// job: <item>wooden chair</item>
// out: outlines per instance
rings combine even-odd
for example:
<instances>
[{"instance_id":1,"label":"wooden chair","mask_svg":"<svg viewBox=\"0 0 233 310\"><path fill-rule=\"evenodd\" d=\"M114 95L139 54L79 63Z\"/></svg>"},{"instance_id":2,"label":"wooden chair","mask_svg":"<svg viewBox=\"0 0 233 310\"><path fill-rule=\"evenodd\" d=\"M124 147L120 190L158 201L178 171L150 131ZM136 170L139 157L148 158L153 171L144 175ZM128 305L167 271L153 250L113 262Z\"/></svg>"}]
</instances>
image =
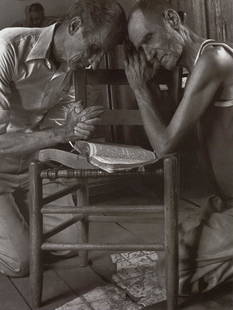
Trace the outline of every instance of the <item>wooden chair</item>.
<instances>
[{"instance_id":1,"label":"wooden chair","mask_svg":"<svg viewBox=\"0 0 233 310\"><path fill-rule=\"evenodd\" d=\"M177 310L178 280L178 256L177 223L178 177L177 158L174 154L161 159L157 169L146 169L142 171L134 170L109 174L90 165L87 160L75 154L60 150L43 150L39 153L38 160L31 163L30 168L30 190L31 204L30 227L30 241L31 245L30 256L30 277L33 303L38 307L41 303L43 276L42 251L63 250L80 250L81 261L83 266L88 265L88 250L113 250L117 251L150 250L160 251L164 249L166 253L167 275L166 285L167 291L167 310ZM123 178L148 175L153 176L163 176L164 185L163 204L153 205L123 206L89 205L88 184L89 179L103 178L108 179L112 177ZM133 222L141 222L153 220L160 212L164 212L165 223L164 227L165 239L165 244L95 244L89 244L88 239L88 222L116 222L121 220ZM123 70L98 70L94 71L86 70L75 75L76 81L83 91L82 97L85 101L85 90L87 84L109 84L127 84ZM120 125L142 125L139 111L131 110L127 111L113 110L109 109L103 118L103 124ZM50 237L78 221L80 225L80 244L64 244L52 243L45 241ZM77 184L47 197L43 197L43 187L42 183L44 178L54 179L59 178L77 178ZM43 233L43 214L69 213L76 214L74 218L61 224L47 233ZM48 208L43 205L77 190L77 208L66 208L59 207ZM62 163L62 167L56 168L45 168L48 159ZM112 97L109 91L107 96Z\"/></svg>"}]
</instances>

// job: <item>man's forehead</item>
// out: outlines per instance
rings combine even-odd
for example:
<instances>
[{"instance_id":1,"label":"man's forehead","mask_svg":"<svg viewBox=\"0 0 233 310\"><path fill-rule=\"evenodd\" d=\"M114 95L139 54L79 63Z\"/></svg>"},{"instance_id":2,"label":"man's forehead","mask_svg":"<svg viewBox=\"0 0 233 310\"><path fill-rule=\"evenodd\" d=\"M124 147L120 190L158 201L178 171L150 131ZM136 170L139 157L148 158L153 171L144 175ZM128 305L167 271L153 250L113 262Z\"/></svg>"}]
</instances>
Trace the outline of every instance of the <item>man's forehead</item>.
<instances>
[{"instance_id":1,"label":"man's forehead","mask_svg":"<svg viewBox=\"0 0 233 310\"><path fill-rule=\"evenodd\" d=\"M128 32L130 41L132 41L137 47L143 38L148 31L144 14L140 11L142 10L136 10L132 15L129 21L128 28Z\"/></svg>"}]
</instances>

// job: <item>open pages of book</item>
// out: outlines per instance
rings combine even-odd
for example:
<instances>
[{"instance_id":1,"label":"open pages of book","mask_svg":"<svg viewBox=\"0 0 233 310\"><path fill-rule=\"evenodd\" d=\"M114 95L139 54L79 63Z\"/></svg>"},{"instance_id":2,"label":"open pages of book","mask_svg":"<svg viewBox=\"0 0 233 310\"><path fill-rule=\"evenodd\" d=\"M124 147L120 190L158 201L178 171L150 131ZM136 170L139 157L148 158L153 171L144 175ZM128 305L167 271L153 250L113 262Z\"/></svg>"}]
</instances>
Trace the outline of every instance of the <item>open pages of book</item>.
<instances>
[{"instance_id":1,"label":"open pages of book","mask_svg":"<svg viewBox=\"0 0 233 310\"><path fill-rule=\"evenodd\" d=\"M145 149L139 146L128 145L116 144L103 143L99 143L84 141L77 141L74 147L77 151L82 154L86 155L90 163L108 172L112 172L122 170L128 170L133 168L140 167L153 163L158 160L154 152Z\"/></svg>"}]
</instances>

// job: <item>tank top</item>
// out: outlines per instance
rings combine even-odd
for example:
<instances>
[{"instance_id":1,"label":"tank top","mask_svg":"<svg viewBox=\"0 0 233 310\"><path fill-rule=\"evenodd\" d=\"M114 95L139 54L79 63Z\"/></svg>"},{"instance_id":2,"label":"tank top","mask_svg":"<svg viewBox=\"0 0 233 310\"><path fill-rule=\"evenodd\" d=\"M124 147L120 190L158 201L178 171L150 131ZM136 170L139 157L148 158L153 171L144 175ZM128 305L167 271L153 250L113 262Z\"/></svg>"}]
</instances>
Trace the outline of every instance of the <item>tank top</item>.
<instances>
[{"instance_id":1,"label":"tank top","mask_svg":"<svg viewBox=\"0 0 233 310\"><path fill-rule=\"evenodd\" d=\"M220 107L228 107L233 106L233 84L231 88L223 89L219 98L218 97L218 101L215 101L214 105ZM201 45L195 59L194 64L195 65L205 49L206 48L210 46L215 47L219 46L224 47L233 57L233 48L228 45L225 43L221 42L217 42L211 39L207 39L209 40L205 40Z\"/></svg>"},{"instance_id":2,"label":"tank top","mask_svg":"<svg viewBox=\"0 0 233 310\"><path fill-rule=\"evenodd\" d=\"M221 195L224 200L233 200L233 86L226 97L226 92L222 92L214 103L207 110L200 121L199 128L199 138L201 142L201 146L205 159L205 163L208 168L209 175L212 180L212 182L215 186L217 193ZM205 40L200 48L195 61L195 65L207 46L222 46L233 56L233 49L225 43L219 43L212 40Z\"/></svg>"}]
</instances>

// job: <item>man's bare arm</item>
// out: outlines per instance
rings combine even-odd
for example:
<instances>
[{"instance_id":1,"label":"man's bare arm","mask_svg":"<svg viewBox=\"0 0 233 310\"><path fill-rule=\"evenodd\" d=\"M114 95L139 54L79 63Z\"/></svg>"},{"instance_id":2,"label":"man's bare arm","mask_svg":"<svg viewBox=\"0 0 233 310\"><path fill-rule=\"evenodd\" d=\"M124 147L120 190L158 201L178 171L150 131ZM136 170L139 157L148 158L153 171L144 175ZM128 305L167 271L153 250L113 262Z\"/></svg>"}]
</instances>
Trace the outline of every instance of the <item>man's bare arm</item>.
<instances>
[{"instance_id":1,"label":"man's bare arm","mask_svg":"<svg viewBox=\"0 0 233 310\"><path fill-rule=\"evenodd\" d=\"M22 155L27 153L31 153L40 149L51 146L56 144L65 142L65 136L63 128L57 128L55 129L49 129L41 131L28 133L21 132L17 132L7 133L0 135L0 143L1 147L0 150L0 154L5 156L10 155Z\"/></svg>"},{"instance_id":2,"label":"man's bare arm","mask_svg":"<svg viewBox=\"0 0 233 310\"><path fill-rule=\"evenodd\" d=\"M99 120L99 115L103 112L103 108L100 106L93 106L85 109L77 113L73 110L68 113L67 119L65 125L58 127L35 131L15 132L6 132L7 124L4 125L3 121L1 121L1 117L7 112L2 111L2 116L0 112L0 118L2 131L0 135L0 155L21 155L39 150L43 148L66 142L70 140L83 139L87 139L92 131L94 130L94 126Z\"/></svg>"},{"instance_id":3,"label":"man's bare arm","mask_svg":"<svg viewBox=\"0 0 233 310\"><path fill-rule=\"evenodd\" d=\"M167 125L163 122L156 108L156 100L148 89L141 73L143 69L138 67L146 65L140 61L139 57L131 59L126 65L126 73L131 86L134 91L143 120L145 129L151 144L156 153L160 156L175 150L178 144L182 139L198 120L212 101L223 80L224 76L221 72L225 70L219 57L220 57L214 50L202 56L195 68L190 78L183 97L169 124Z\"/></svg>"}]
</instances>

